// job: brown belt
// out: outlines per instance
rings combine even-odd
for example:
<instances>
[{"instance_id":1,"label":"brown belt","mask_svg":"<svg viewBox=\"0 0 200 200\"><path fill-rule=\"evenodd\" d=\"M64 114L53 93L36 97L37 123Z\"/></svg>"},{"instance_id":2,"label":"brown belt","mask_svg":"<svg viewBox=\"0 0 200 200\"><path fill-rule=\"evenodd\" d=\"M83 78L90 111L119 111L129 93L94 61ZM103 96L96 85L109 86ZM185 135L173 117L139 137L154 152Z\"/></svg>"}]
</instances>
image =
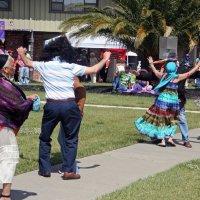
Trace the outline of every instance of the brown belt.
<instances>
[{"instance_id":1,"label":"brown belt","mask_svg":"<svg viewBox=\"0 0 200 200\"><path fill-rule=\"evenodd\" d=\"M48 99L45 101L50 102L68 102L75 101L75 98L69 98L67 99Z\"/></svg>"}]
</instances>

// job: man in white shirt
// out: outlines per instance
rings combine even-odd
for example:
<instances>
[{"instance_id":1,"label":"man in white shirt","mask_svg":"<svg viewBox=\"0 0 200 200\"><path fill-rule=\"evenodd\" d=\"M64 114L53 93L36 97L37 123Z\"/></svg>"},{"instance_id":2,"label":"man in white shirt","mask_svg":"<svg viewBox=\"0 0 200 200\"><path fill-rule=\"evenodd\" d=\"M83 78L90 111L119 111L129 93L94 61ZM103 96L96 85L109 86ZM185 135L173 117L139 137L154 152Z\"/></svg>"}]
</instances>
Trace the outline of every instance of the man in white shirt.
<instances>
[{"instance_id":1,"label":"man in white shirt","mask_svg":"<svg viewBox=\"0 0 200 200\"><path fill-rule=\"evenodd\" d=\"M73 85L75 76L81 76L96 73L102 69L106 62L110 57L111 52L105 52L103 59L98 63L91 67L82 66L72 63L75 59L75 52L65 36L62 36L54 40L44 47L41 58L42 61L38 62L28 60L22 47L18 48L18 52L26 65L39 72L43 80L47 103L45 104L40 137L39 152L39 170L38 174L45 177L51 177L51 171L50 157L51 147L51 135L56 125L61 121L65 136L64 134L66 148L63 156L65 164L63 179L80 179L80 175L73 172L73 166L77 155L78 139L78 133L81 121L81 114L79 109L75 100L74 89Z\"/></svg>"}]
</instances>

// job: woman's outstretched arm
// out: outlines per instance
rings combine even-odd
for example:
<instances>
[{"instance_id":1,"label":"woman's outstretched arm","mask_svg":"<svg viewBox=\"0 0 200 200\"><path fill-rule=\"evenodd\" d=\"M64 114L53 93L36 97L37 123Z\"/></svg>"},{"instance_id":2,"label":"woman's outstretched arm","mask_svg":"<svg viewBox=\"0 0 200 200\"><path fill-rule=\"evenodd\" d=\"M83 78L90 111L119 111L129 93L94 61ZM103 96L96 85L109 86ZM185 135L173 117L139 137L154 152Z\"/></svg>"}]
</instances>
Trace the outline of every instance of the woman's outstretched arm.
<instances>
[{"instance_id":1,"label":"woman's outstretched arm","mask_svg":"<svg viewBox=\"0 0 200 200\"><path fill-rule=\"evenodd\" d=\"M157 77L160 79L162 78L163 74L163 73L158 71L155 67L153 63L153 59L150 55L150 57L148 57L148 60L151 68L153 72L156 76Z\"/></svg>"},{"instance_id":2,"label":"woman's outstretched arm","mask_svg":"<svg viewBox=\"0 0 200 200\"><path fill-rule=\"evenodd\" d=\"M179 82L180 81L188 78L197 71L200 67L200 61L197 63L196 63L195 67L190 70L189 72L181 74L179 74L179 76L176 80L176 82Z\"/></svg>"}]
</instances>

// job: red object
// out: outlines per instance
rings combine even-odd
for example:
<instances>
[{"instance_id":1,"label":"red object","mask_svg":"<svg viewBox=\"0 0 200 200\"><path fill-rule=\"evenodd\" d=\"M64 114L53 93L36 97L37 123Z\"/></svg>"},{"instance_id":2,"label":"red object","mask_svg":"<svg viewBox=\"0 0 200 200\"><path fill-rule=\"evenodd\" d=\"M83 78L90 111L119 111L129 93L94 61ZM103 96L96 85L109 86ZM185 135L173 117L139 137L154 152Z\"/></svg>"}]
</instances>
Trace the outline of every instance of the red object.
<instances>
[{"instance_id":1,"label":"red object","mask_svg":"<svg viewBox=\"0 0 200 200\"><path fill-rule=\"evenodd\" d=\"M125 61L126 57L126 49L109 49L109 50L112 54L111 53L111 57L112 55L117 59Z\"/></svg>"},{"instance_id":2,"label":"red object","mask_svg":"<svg viewBox=\"0 0 200 200\"><path fill-rule=\"evenodd\" d=\"M121 56L121 60L124 61L126 60L126 52Z\"/></svg>"},{"instance_id":3,"label":"red object","mask_svg":"<svg viewBox=\"0 0 200 200\"><path fill-rule=\"evenodd\" d=\"M17 129L13 129L15 135L17 135L18 132L20 128L15 128ZM0 132L3 127L4 129L4 126L0 126Z\"/></svg>"},{"instance_id":4,"label":"red object","mask_svg":"<svg viewBox=\"0 0 200 200\"><path fill-rule=\"evenodd\" d=\"M110 60L107 60L106 63L106 70L108 68L110 64Z\"/></svg>"},{"instance_id":5,"label":"red object","mask_svg":"<svg viewBox=\"0 0 200 200\"><path fill-rule=\"evenodd\" d=\"M0 132L1 130L3 127L4 126L0 126Z\"/></svg>"},{"instance_id":6,"label":"red object","mask_svg":"<svg viewBox=\"0 0 200 200\"><path fill-rule=\"evenodd\" d=\"M13 53L13 50L7 50L8 53Z\"/></svg>"},{"instance_id":7,"label":"red object","mask_svg":"<svg viewBox=\"0 0 200 200\"><path fill-rule=\"evenodd\" d=\"M108 49L109 52L110 50L111 54L111 59L123 60L124 62L126 59L126 49ZM103 58L103 53L107 50L102 50L101 53Z\"/></svg>"},{"instance_id":8,"label":"red object","mask_svg":"<svg viewBox=\"0 0 200 200\"><path fill-rule=\"evenodd\" d=\"M154 61L153 64L158 64L165 63L167 61L163 59L162 60Z\"/></svg>"},{"instance_id":9,"label":"red object","mask_svg":"<svg viewBox=\"0 0 200 200\"><path fill-rule=\"evenodd\" d=\"M20 128L17 128L13 130L15 135L16 137L18 133Z\"/></svg>"}]
</instances>

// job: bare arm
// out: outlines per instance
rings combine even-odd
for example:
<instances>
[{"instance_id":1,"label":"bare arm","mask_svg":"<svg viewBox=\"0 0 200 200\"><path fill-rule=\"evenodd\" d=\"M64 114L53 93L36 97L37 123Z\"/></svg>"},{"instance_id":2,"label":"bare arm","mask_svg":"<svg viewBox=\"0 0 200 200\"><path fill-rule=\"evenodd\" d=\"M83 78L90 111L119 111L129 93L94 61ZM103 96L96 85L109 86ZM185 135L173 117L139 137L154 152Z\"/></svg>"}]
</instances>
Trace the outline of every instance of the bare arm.
<instances>
[{"instance_id":1,"label":"bare arm","mask_svg":"<svg viewBox=\"0 0 200 200\"><path fill-rule=\"evenodd\" d=\"M21 57L25 65L29 67L29 68L33 68L33 62L27 58L25 52L26 54L26 50L22 47L19 47L17 50L18 53Z\"/></svg>"},{"instance_id":2,"label":"bare arm","mask_svg":"<svg viewBox=\"0 0 200 200\"><path fill-rule=\"evenodd\" d=\"M193 68L188 72L183 74L179 74L179 77L174 81L177 82L178 82L185 79L189 78L189 76L190 76L197 71L200 67L200 61L197 63L196 64L194 68Z\"/></svg>"},{"instance_id":3,"label":"bare arm","mask_svg":"<svg viewBox=\"0 0 200 200\"><path fill-rule=\"evenodd\" d=\"M101 70L106 63L110 58L111 53L109 52L105 52L104 55L103 59L98 63L94 65L91 67L86 67L85 75L86 74L94 74Z\"/></svg>"},{"instance_id":4,"label":"bare arm","mask_svg":"<svg viewBox=\"0 0 200 200\"><path fill-rule=\"evenodd\" d=\"M118 66L117 64L116 67L115 76L118 76L119 75L119 71Z\"/></svg>"},{"instance_id":5,"label":"bare arm","mask_svg":"<svg viewBox=\"0 0 200 200\"><path fill-rule=\"evenodd\" d=\"M77 103L80 111L83 116L83 111L86 99L86 90L84 86L82 85L77 77L75 77L74 84L74 88L76 100Z\"/></svg>"},{"instance_id":6,"label":"bare arm","mask_svg":"<svg viewBox=\"0 0 200 200\"><path fill-rule=\"evenodd\" d=\"M155 67L153 63L153 61L152 57L149 57L148 60L151 68L153 72L156 76L157 77L160 79L162 78L163 74L163 73L158 71Z\"/></svg>"}]
</instances>

